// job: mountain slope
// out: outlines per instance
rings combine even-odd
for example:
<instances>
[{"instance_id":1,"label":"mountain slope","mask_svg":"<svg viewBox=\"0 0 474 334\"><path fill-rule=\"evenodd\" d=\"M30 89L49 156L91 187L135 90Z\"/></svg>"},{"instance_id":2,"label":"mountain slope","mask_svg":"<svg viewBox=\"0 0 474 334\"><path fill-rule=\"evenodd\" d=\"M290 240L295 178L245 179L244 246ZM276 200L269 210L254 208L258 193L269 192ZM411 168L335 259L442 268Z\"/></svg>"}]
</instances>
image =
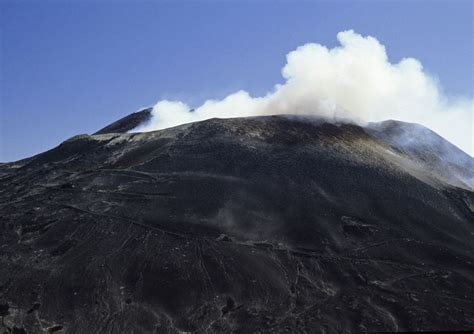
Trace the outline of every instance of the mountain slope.
<instances>
[{"instance_id":1,"label":"mountain slope","mask_svg":"<svg viewBox=\"0 0 474 334\"><path fill-rule=\"evenodd\" d=\"M398 121L385 121L378 123L370 123L367 131L373 136L387 144L413 161L425 172L430 172L440 177L446 182L465 188L474 189L474 159L452 144L434 132L418 124L407 123Z\"/></svg>"},{"instance_id":2,"label":"mountain slope","mask_svg":"<svg viewBox=\"0 0 474 334\"><path fill-rule=\"evenodd\" d=\"M149 133L113 133L74 137L54 149L20 163L0 165L0 208L2 215L0 241L0 311L6 328L22 328L30 332L60 329L69 333L166 332L299 332L323 329L329 332L473 329L474 325L474 194L471 188L450 181L436 167L428 171L415 155L395 146L388 129L329 123L322 120L282 116L234 119L214 119ZM454 166L462 174L472 178L472 170Z\"/></svg>"},{"instance_id":3,"label":"mountain slope","mask_svg":"<svg viewBox=\"0 0 474 334\"><path fill-rule=\"evenodd\" d=\"M150 120L151 116L152 108L146 108L131 114L101 129L93 134L98 135L98 134L115 133L125 133L135 128L139 125L144 124Z\"/></svg>"}]
</instances>

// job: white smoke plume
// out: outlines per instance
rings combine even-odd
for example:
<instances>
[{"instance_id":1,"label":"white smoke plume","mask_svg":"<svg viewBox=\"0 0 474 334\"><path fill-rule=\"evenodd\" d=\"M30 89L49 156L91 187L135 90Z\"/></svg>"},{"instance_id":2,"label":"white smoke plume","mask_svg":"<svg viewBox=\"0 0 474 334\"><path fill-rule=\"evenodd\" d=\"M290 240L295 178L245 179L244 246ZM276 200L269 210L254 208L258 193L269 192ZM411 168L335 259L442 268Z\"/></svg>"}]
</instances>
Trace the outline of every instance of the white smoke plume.
<instances>
[{"instance_id":1,"label":"white smoke plume","mask_svg":"<svg viewBox=\"0 0 474 334\"><path fill-rule=\"evenodd\" d=\"M385 47L378 40L370 36L365 37L350 30L336 34L341 46L330 49L320 44L308 43L287 54L287 62L281 71L286 83L274 87L272 91L261 97L252 97L248 92L241 90L228 96L221 100L208 100L191 112L192 107L181 101L161 100L154 106L151 122L132 131L151 131L215 117L223 118L249 116L283 114L305 114L331 118L345 118L359 123L392 119L423 124L447 139L469 154L474 156L473 129L474 99L470 98L449 98L444 95L437 80L424 71L421 62L413 58L405 58L396 64L389 63Z\"/></svg>"}]
</instances>

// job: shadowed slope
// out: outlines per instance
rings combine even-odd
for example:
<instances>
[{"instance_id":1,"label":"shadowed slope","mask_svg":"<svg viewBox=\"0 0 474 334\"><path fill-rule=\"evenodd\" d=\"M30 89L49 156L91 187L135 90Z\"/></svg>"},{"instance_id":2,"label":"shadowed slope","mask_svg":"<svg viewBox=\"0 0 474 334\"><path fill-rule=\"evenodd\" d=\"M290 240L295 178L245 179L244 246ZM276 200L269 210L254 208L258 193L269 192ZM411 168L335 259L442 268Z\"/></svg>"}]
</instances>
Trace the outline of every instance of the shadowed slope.
<instances>
[{"instance_id":1,"label":"shadowed slope","mask_svg":"<svg viewBox=\"0 0 474 334\"><path fill-rule=\"evenodd\" d=\"M100 134L113 133L125 133L133 129L142 124L144 124L150 120L151 116L152 108L147 108L131 114L107 126L100 130L95 133L96 135Z\"/></svg>"}]
</instances>

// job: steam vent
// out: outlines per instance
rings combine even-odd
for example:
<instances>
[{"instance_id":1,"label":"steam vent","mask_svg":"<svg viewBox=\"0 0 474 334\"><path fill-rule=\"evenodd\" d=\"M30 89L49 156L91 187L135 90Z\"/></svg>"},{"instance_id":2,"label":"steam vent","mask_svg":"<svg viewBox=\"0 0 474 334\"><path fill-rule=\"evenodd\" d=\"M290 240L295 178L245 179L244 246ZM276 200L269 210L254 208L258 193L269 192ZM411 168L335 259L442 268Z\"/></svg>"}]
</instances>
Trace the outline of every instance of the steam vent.
<instances>
[{"instance_id":1,"label":"steam vent","mask_svg":"<svg viewBox=\"0 0 474 334\"><path fill-rule=\"evenodd\" d=\"M116 122L92 135L77 136L42 154L16 162L0 164L0 316L2 333L245 333L364 332L469 330L474 328L474 159L421 125L391 121L360 126L343 123L331 123L314 117L276 116L207 120L152 132L128 133L151 118L149 108Z\"/></svg>"}]
</instances>

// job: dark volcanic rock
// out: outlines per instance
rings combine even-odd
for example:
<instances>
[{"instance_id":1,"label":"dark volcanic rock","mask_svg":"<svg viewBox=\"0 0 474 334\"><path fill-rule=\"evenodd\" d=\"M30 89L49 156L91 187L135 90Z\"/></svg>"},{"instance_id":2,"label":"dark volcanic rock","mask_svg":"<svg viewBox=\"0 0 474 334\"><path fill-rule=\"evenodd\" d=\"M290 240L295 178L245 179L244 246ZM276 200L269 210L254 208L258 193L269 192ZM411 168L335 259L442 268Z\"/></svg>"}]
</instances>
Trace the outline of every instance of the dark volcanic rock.
<instances>
[{"instance_id":1,"label":"dark volcanic rock","mask_svg":"<svg viewBox=\"0 0 474 334\"><path fill-rule=\"evenodd\" d=\"M135 128L140 125L145 124L151 119L152 108L147 108L131 114L113 123L94 133L96 135L100 134L115 133L125 133Z\"/></svg>"},{"instance_id":2,"label":"dark volcanic rock","mask_svg":"<svg viewBox=\"0 0 474 334\"><path fill-rule=\"evenodd\" d=\"M370 134L386 143L398 152L403 154L408 157L426 172L432 172L448 183L462 187L468 187L472 188L474 185L474 159L452 144L434 132L418 124L408 123L390 120L378 123L374 123L370 124L367 130Z\"/></svg>"},{"instance_id":3,"label":"dark volcanic rock","mask_svg":"<svg viewBox=\"0 0 474 334\"><path fill-rule=\"evenodd\" d=\"M464 330L474 328L474 194L470 185L448 180L431 159L429 170L416 153L395 145L389 134L380 129L366 129L353 125L279 116L241 119L211 120L148 133L78 136L47 152L21 162L0 165L0 313L4 330L42 331L75 333L184 332L315 332ZM454 166L464 176L472 177L472 170ZM429 157L439 154L427 148Z\"/></svg>"}]
</instances>

